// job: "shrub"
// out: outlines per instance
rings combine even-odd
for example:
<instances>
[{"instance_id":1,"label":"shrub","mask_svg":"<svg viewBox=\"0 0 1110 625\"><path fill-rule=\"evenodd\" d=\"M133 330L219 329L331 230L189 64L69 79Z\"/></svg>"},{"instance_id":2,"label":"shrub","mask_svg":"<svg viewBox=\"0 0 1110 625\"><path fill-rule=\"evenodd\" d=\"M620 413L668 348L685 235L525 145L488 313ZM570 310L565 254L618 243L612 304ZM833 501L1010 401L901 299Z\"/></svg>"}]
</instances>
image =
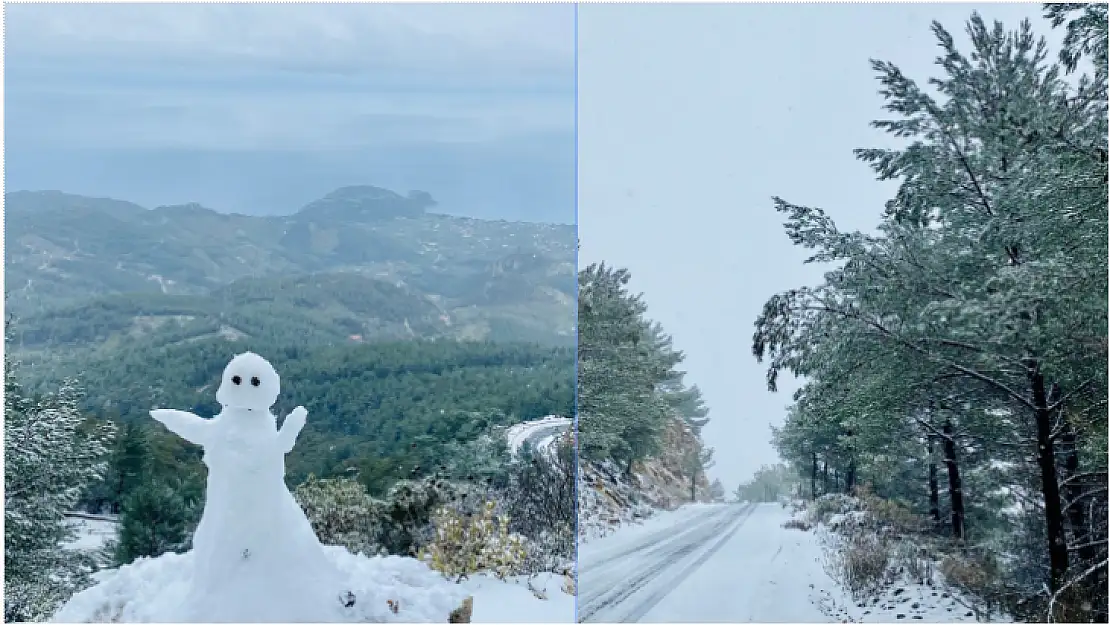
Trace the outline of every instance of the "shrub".
<instances>
[{"instance_id":1,"label":"shrub","mask_svg":"<svg viewBox=\"0 0 1110 625\"><path fill-rule=\"evenodd\" d=\"M860 508L867 512L870 525L880 532L891 532L900 536L905 536L922 533L929 527L924 517L913 512L909 507L902 503L894 500L880 498L861 488L859 492L859 498Z\"/></svg>"},{"instance_id":2,"label":"shrub","mask_svg":"<svg viewBox=\"0 0 1110 625\"><path fill-rule=\"evenodd\" d=\"M965 601L972 602L969 606L977 615L990 616L993 611L998 608L1005 590L1001 578L1001 569L996 559L988 552L950 554L941 561L940 566L946 585L960 592Z\"/></svg>"},{"instance_id":3,"label":"shrub","mask_svg":"<svg viewBox=\"0 0 1110 625\"><path fill-rule=\"evenodd\" d=\"M195 516L193 508L177 488L167 483L147 481L137 486L126 498L121 507L119 534L116 546L116 559L119 564L127 564L139 557L147 556L154 557L170 551L182 552L190 548L194 524L190 521Z\"/></svg>"},{"instance_id":4,"label":"shrub","mask_svg":"<svg viewBox=\"0 0 1110 625\"><path fill-rule=\"evenodd\" d=\"M435 515L435 537L420 556L428 561L432 568L460 581L474 573L488 570L500 579L523 572L527 549L524 537L509 532L509 517L496 515L496 502L488 501L478 514L468 515L450 507L444 507Z\"/></svg>"},{"instance_id":5,"label":"shrub","mask_svg":"<svg viewBox=\"0 0 1110 625\"><path fill-rule=\"evenodd\" d=\"M377 555L382 548L378 540L382 532L383 503L375 500L368 495L364 487L357 480L344 478L320 480L312 475L295 489L294 497L305 513L319 539L325 544L342 546L354 553Z\"/></svg>"},{"instance_id":6,"label":"shrub","mask_svg":"<svg viewBox=\"0 0 1110 625\"><path fill-rule=\"evenodd\" d=\"M378 540L389 553L397 555L415 555L434 537L433 518L437 511L446 506L460 506L464 509L478 500L473 489L454 484L437 475L417 480L406 480L398 482L388 492L382 506L382 530Z\"/></svg>"},{"instance_id":7,"label":"shrub","mask_svg":"<svg viewBox=\"0 0 1110 625\"><path fill-rule=\"evenodd\" d=\"M528 566L538 571L554 571L574 557L575 543L574 529L577 519L573 446L561 445L553 458L526 452L509 466L507 487L493 496L503 502L504 511L511 520L510 531L528 538L531 546Z\"/></svg>"},{"instance_id":8,"label":"shrub","mask_svg":"<svg viewBox=\"0 0 1110 625\"><path fill-rule=\"evenodd\" d=\"M837 540L826 549L825 571L848 591L854 599L861 600L874 596L892 581L890 572L891 554L891 546L879 537L867 531L855 531Z\"/></svg>"},{"instance_id":9,"label":"shrub","mask_svg":"<svg viewBox=\"0 0 1110 625\"><path fill-rule=\"evenodd\" d=\"M845 515L860 509L859 501L855 498L844 494L828 494L818 498L811 504L809 513L810 519L814 524L821 524L826 522L834 515Z\"/></svg>"},{"instance_id":10,"label":"shrub","mask_svg":"<svg viewBox=\"0 0 1110 625\"><path fill-rule=\"evenodd\" d=\"M786 529L794 529L804 531L809 531L813 526L804 520L796 518L792 518L782 524L782 527Z\"/></svg>"}]
</instances>

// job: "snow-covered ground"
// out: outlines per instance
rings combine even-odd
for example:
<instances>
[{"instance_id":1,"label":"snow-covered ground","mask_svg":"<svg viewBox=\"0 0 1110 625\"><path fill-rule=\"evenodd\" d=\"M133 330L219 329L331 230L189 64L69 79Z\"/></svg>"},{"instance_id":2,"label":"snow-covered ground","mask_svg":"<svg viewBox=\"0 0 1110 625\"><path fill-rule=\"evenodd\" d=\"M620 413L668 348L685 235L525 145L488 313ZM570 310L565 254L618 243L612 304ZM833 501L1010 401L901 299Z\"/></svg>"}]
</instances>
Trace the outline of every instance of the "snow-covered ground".
<instances>
[{"instance_id":1,"label":"snow-covered ground","mask_svg":"<svg viewBox=\"0 0 1110 625\"><path fill-rule=\"evenodd\" d=\"M565 578L552 574L498 580L481 574L454 584L412 558L369 558L353 555L331 546L328 553L354 578L364 580L363 605L351 617L372 622L446 622L448 613L459 605L463 597L473 596L472 623L574 623L575 597L564 591ZM157 558L143 559L124 567L96 573L97 585L76 596L54 616L55 622L164 622L163 612L183 596L185 575L192 565L190 555L166 554ZM67 549L95 551L116 535L117 523L103 519L74 518L69 521L78 532L77 539L65 545ZM388 601L399 607L394 615Z\"/></svg>"},{"instance_id":2,"label":"snow-covered ground","mask_svg":"<svg viewBox=\"0 0 1110 625\"><path fill-rule=\"evenodd\" d=\"M625 527L608 536L579 545L579 618L591 622L927 622L974 622L971 614L943 589L907 584L892 588L873 602L857 603L825 573L819 530L803 531L782 527L792 514L777 504L703 504L685 506L674 511L660 513L642 524Z\"/></svg>"},{"instance_id":3,"label":"snow-covered ground","mask_svg":"<svg viewBox=\"0 0 1110 625\"><path fill-rule=\"evenodd\" d=\"M554 415L550 415L542 418L513 425L506 430L506 437L509 450L514 455L518 453L526 442L538 453L547 455L551 453L551 444L562 436L566 430L572 427L573 419Z\"/></svg>"},{"instance_id":4,"label":"snow-covered ground","mask_svg":"<svg viewBox=\"0 0 1110 625\"><path fill-rule=\"evenodd\" d=\"M75 530L76 535L74 540L63 545L67 549L85 551L95 551L105 546L108 542L116 537L118 529L118 522L109 518L85 518L76 517L67 519L67 523Z\"/></svg>"}]
</instances>

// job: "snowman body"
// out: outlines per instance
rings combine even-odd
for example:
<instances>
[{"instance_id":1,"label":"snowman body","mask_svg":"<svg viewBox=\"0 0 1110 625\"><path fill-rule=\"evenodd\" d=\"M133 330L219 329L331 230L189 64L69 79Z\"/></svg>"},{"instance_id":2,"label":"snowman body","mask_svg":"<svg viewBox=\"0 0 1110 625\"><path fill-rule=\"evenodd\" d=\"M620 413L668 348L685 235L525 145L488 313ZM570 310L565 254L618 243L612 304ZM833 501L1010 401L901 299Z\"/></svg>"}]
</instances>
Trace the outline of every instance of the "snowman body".
<instances>
[{"instance_id":1,"label":"snowman body","mask_svg":"<svg viewBox=\"0 0 1110 625\"><path fill-rule=\"evenodd\" d=\"M252 388L228 393L222 385L217 395L224 407L220 414L208 420L175 411L153 411L152 415L180 435L201 445L208 470L206 499L203 514L193 538L194 573L190 588L179 610L180 620L194 622L311 622L342 608L343 574L332 565L307 518L285 484L285 457L303 423L305 411L298 407L279 431L270 409L277 392L252 392ZM241 386L266 376L253 374L270 366L258 356L252 367L234 367L243 354L230 363L223 382Z\"/></svg>"}]
</instances>

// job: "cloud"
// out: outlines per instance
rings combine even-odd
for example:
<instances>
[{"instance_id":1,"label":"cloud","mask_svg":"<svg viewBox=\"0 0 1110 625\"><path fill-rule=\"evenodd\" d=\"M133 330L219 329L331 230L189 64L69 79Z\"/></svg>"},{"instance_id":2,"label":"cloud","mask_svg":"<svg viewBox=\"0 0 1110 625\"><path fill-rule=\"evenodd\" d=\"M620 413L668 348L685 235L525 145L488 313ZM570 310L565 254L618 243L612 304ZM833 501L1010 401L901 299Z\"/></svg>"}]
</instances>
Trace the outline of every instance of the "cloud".
<instances>
[{"instance_id":1,"label":"cloud","mask_svg":"<svg viewBox=\"0 0 1110 625\"><path fill-rule=\"evenodd\" d=\"M26 56L46 61L80 58L85 61L136 62L163 62L168 60L212 67L227 62L297 71L361 73L386 69L440 73L451 71L478 74L561 73L570 68L574 57L573 7L556 5L414 5L334 4L92 4L42 5L26 4L7 7L7 53L17 62Z\"/></svg>"},{"instance_id":2,"label":"cloud","mask_svg":"<svg viewBox=\"0 0 1110 625\"><path fill-rule=\"evenodd\" d=\"M555 5L97 4L40 5L22 4L7 7L6 71L9 150L32 146L128 148L170 147L220 149L323 149L414 142L490 141L537 133L574 132L574 15L572 6Z\"/></svg>"}]
</instances>

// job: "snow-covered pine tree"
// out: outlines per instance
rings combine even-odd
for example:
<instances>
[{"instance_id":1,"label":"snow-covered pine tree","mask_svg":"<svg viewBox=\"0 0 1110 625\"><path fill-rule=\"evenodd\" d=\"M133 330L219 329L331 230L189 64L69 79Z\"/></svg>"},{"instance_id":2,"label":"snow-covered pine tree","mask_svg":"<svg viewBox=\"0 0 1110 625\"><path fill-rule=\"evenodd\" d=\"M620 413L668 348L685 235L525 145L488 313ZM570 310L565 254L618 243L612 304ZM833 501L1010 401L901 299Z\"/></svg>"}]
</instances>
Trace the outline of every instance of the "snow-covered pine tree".
<instances>
[{"instance_id":1,"label":"snow-covered pine tree","mask_svg":"<svg viewBox=\"0 0 1110 625\"><path fill-rule=\"evenodd\" d=\"M805 377L807 382L776 440L792 464L809 469L812 491L843 490L860 471L885 496L921 502L958 542L973 537L979 549L1011 550L1030 541L991 532L991 527L1026 532L997 497L1038 515L1047 574L1038 581L1009 570L1009 580L1026 584L1006 596L1021 618L1106 619L1106 448L1107 190L1106 5L1068 4L1045 8L1054 25L1068 25L1060 66L1050 63L1048 50L1027 21L1012 32L973 15L966 26L974 51L963 53L939 23L932 28L941 46L940 73L927 91L887 62L874 62L892 118L874 123L906 144L901 148L856 151L881 178L901 184L875 235L840 231L823 211L776 200L776 208L787 216L787 233L796 244L816 251L810 261L836 263L821 285L785 291L768 301L758 322L752 351L768 361L768 385L773 389L782 369ZM1067 80L1089 58L1095 73Z\"/></svg>"},{"instance_id":2,"label":"snow-covered pine tree","mask_svg":"<svg viewBox=\"0 0 1110 625\"><path fill-rule=\"evenodd\" d=\"M63 549L62 543L74 536L64 516L78 501L84 489L103 477L107 469L106 459L114 429L109 421L92 422L79 411L79 391L73 382L66 382L53 394L32 399L19 382L17 376L18 364L5 357L5 511L5 621L37 621L49 618L59 605L87 583L92 561L77 552Z\"/></svg>"}]
</instances>

